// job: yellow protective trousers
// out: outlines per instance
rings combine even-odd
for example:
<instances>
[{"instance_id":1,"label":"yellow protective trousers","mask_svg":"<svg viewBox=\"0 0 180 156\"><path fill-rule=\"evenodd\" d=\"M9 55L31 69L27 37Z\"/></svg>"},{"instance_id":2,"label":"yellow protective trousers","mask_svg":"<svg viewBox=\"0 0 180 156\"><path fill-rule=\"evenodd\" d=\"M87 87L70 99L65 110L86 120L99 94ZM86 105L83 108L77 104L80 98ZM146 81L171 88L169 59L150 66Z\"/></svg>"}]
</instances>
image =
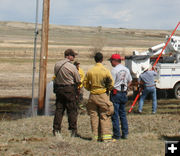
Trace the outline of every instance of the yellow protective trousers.
<instances>
[{"instance_id":1,"label":"yellow protective trousers","mask_svg":"<svg viewBox=\"0 0 180 156\"><path fill-rule=\"evenodd\" d=\"M91 126L94 139L99 140L99 139L104 140L112 139L112 125L111 116L113 113L113 104L110 102L109 97L106 93L102 93L104 94L90 94L89 100L87 105L87 109L88 113L90 116Z\"/></svg>"}]
</instances>

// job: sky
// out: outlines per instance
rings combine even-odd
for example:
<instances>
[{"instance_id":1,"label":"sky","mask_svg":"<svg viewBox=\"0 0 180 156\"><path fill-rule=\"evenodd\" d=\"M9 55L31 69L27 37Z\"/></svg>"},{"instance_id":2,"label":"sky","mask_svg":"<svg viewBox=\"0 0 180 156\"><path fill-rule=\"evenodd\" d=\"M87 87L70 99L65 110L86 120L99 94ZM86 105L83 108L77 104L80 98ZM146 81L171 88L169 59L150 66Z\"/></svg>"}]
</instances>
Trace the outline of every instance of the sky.
<instances>
[{"instance_id":1,"label":"sky","mask_svg":"<svg viewBox=\"0 0 180 156\"><path fill-rule=\"evenodd\" d=\"M50 0L50 24L64 25L87 26L99 26L117 28L124 28L147 29L161 29L170 30L175 28L177 24L180 20L180 0ZM36 8L36 4L37 0L0 0L0 21L13 21L28 22L35 23ZM43 0L39 0L39 13L38 19L39 23L42 23L42 10Z\"/></svg>"}]
</instances>

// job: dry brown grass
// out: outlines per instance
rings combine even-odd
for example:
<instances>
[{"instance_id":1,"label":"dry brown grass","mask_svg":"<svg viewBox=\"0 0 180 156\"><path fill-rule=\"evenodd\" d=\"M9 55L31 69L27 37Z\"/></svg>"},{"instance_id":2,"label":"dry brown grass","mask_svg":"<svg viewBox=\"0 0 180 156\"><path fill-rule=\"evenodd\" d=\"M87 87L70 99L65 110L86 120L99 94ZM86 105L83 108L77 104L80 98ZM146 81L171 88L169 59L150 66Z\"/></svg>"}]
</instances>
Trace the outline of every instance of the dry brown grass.
<instances>
[{"instance_id":1,"label":"dry brown grass","mask_svg":"<svg viewBox=\"0 0 180 156\"><path fill-rule=\"evenodd\" d=\"M87 156L96 155L120 155L129 156L133 155L141 156L164 155L165 153L165 139L163 138L167 137L171 138L175 137L180 139L180 127L179 122L180 118L175 115L156 115L128 115L129 129L130 134L128 140L122 140L112 143L94 142L88 139L91 137L91 132L89 118L87 115L79 115L78 124L78 132L82 138L71 138L68 130L67 129L67 119L65 116L62 125L63 126L62 131L63 139L59 139L52 136L52 125L53 117L43 116L38 117L21 119L13 121L1 121L0 124L0 155L4 155L8 156L17 155L17 156L24 155L45 155L49 156L54 155L65 155L69 156L82 155L89 155Z\"/></svg>"}]
</instances>

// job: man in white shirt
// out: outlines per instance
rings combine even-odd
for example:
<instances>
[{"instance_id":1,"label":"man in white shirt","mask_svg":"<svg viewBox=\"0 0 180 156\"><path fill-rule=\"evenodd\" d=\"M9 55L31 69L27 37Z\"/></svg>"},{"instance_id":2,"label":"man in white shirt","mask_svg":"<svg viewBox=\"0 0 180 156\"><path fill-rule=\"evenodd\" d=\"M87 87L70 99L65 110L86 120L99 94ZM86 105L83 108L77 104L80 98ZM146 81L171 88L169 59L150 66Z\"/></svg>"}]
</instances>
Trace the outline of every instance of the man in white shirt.
<instances>
[{"instance_id":1,"label":"man in white shirt","mask_svg":"<svg viewBox=\"0 0 180 156\"><path fill-rule=\"evenodd\" d=\"M111 93L111 101L113 102L114 108L114 113L112 117L113 131L113 138L118 140L118 139L122 138L123 139L127 139L128 133L128 124L126 116L125 105L128 100L127 97L127 90L131 83L132 79L128 68L127 68L121 64L121 56L118 54L113 54L109 60L111 61L111 65L114 67L111 72L112 76L114 80L114 88ZM119 119L120 117L121 124L122 136L120 133Z\"/></svg>"}]
</instances>

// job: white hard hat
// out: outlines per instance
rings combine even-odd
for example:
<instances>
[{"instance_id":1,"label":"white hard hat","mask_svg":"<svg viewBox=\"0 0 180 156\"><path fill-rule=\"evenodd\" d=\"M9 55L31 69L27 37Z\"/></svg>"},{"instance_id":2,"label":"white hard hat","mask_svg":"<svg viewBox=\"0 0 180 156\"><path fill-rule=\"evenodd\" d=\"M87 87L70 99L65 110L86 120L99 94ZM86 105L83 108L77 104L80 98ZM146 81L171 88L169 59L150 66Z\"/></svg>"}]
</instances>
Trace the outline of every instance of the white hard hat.
<instances>
[{"instance_id":1,"label":"white hard hat","mask_svg":"<svg viewBox=\"0 0 180 156\"><path fill-rule=\"evenodd\" d=\"M145 71L149 69L149 66L143 66L141 67L142 71Z\"/></svg>"}]
</instances>

